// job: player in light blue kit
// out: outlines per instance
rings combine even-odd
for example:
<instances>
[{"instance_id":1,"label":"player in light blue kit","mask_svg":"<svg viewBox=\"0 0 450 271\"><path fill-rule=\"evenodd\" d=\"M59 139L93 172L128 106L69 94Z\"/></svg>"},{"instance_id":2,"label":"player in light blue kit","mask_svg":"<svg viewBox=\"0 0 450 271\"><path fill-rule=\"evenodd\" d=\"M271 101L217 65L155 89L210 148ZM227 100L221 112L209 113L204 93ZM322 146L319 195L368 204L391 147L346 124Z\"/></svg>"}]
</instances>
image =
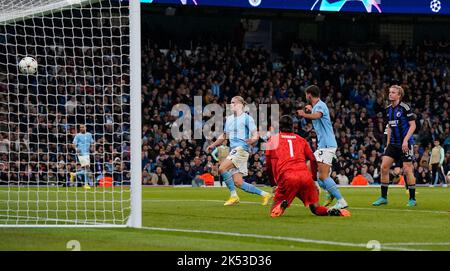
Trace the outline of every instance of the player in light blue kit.
<instances>
[{"instance_id":1,"label":"player in light blue kit","mask_svg":"<svg viewBox=\"0 0 450 271\"><path fill-rule=\"evenodd\" d=\"M225 206L234 205L240 202L235 189L235 185L248 193L257 194L263 197L263 205L267 205L272 196L272 194L266 192L249 183L243 182L243 177L248 174L247 165L251 145L257 142L259 138L256 125L252 117L248 114L244 112L245 102L241 96L234 96L231 101L231 109L234 114L226 118L224 133L218 137L216 141L207 148L207 151L211 151L217 146L221 145L224 140L229 139L231 148L230 153L226 159L222 161L219 167L219 171L230 192L230 198L224 204Z\"/></svg>"},{"instance_id":2,"label":"player in light blue kit","mask_svg":"<svg viewBox=\"0 0 450 271\"><path fill-rule=\"evenodd\" d=\"M92 134L86 131L86 126L82 124L79 126L80 132L75 135L73 142L73 146L76 150L77 156L81 169L75 173L70 173L70 181L73 182L75 178L80 175L84 177L84 189L90 189L89 182L90 160L90 153L91 147L94 148L94 140Z\"/></svg>"},{"instance_id":3,"label":"player in light blue kit","mask_svg":"<svg viewBox=\"0 0 450 271\"><path fill-rule=\"evenodd\" d=\"M320 100L320 90L317 86L313 85L305 89L307 101L313 104L304 107L313 113L309 114L302 110L297 110L299 116L307 119L311 119L317 135L318 143L318 148L314 154L318 163L318 182L319 186L330 193L330 198L325 206L328 206L335 197L337 199L337 203L332 208L337 209L341 209L349 207L347 203L341 194L335 182L330 176L330 172L333 159L335 156L337 148L337 144L334 133L330 117L329 111L326 104Z\"/></svg>"}]
</instances>

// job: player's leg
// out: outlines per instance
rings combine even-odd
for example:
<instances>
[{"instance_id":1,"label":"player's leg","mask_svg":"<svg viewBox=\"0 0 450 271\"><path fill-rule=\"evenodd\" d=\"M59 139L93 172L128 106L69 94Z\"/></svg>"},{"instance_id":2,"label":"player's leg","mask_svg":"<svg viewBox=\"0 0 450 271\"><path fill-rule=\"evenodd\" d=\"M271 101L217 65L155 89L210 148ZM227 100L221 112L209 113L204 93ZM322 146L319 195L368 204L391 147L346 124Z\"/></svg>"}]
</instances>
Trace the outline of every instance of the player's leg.
<instances>
[{"instance_id":1,"label":"player's leg","mask_svg":"<svg viewBox=\"0 0 450 271\"><path fill-rule=\"evenodd\" d=\"M75 165L73 169L71 168L69 169L68 167L69 175L69 186L77 186L77 184L75 182L77 178L77 165Z\"/></svg>"},{"instance_id":2,"label":"player's leg","mask_svg":"<svg viewBox=\"0 0 450 271\"><path fill-rule=\"evenodd\" d=\"M318 163L318 182L319 186L330 193L332 197L337 198L337 204L332 207L338 209L347 208L348 204L347 203L340 192L339 189L333 179L330 177L332 161L335 156L336 148L329 148L327 149L321 149L317 150L314 154Z\"/></svg>"},{"instance_id":3,"label":"player's leg","mask_svg":"<svg viewBox=\"0 0 450 271\"><path fill-rule=\"evenodd\" d=\"M321 216L328 216L328 208L324 207L326 206L322 206L317 202L314 204L310 204L309 206L310 210L314 215ZM336 210L338 210L337 208Z\"/></svg>"},{"instance_id":4,"label":"player's leg","mask_svg":"<svg viewBox=\"0 0 450 271\"><path fill-rule=\"evenodd\" d=\"M318 163L318 169L319 173L318 180L319 186L320 186L324 189L329 192L331 196L337 199L337 203L331 208L343 209L341 208L346 208L349 206L348 205L344 198L340 192L340 191L333 179L330 177L330 173L331 165L323 163Z\"/></svg>"},{"instance_id":5,"label":"player's leg","mask_svg":"<svg viewBox=\"0 0 450 271\"><path fill-rule=\"evenodd\" d=\"M329 209L324 206L320 206L318 202L314 203L316 204L310 204L309 207L312 213L318 216L351 216L351 212L345 209L339 209L331 208Z\"/></svg>"},{"instance_id":6,"label":"player's leg","mask_svg":"<svg viewBox=\"0 0 450 271\"><path fill-rule=\"evenodd\" d=\"M298 191L297 196L304 204L304 205L309 207L311 212L316 215L319 216L327 216L328 214L328 208L324 207L325 206L320 206L319 201L319 194L316 188L313 180L311 176L310 178L306 178L303 180L301 180L300 186ZM335 209L338 210L340 209Z\"/></svg>"},{"instance_id":7,"label":"player's leg","mask_svg":"<svg viewBox=\"0 0 450 271\"><path fill-rule=\"evenodd\" d=\"M277 217L282 216L284 212L290 205L295 198L297 193L298 187L295 186L296 182L292 182L288 179L282 179L284 180L279 180L279 184L276 190L270 212L271 217Z\"/></svg>"},{"instance_id":8,"label":"player's leg","mask_svg":"<svg viewBox=\"0 0 450 271\"><path fill-rule=\"evenodd\" d=\"M83 169L83 176L84 184L83 188L88 189L90 189L89 180L89 166L85 166Z\"/></svg>"},{"instance_id":9,"label":"player's leg","mask_svg":"<svg viewBox=\"0 0 450 271\"><path fill-rule=\"evenodd\" d=\"M333 202L336 197L331 193L327 190L326 186L327 184L332 185L332 183L327 180L324 183L319 177L318 180L316 183L317 183L319 187L323 188L325 191L325 195L326 199L324 205L325 206L329 206ZM330 169L331 171L331 167L329 167ZM326 177L327 179L329 178L327 177ZM326 170L325 168L324 171Z\"/></svg>"},{"instance_id":10,"label":"player's leg","mask_svg":"<svg viewBox=\"0 0 450 271\"><path fill-rule=\"evenodd\" d=\"M437 174L437 168L438 164L433 164L431 165L432 167L432 177L430 181L430 186L432 186L437 185L438 179L437 180L438 175Z\"/></svg>"},{"instance_id":11,"label":"player's leg","mask_svg":"<svg viewBox=\"0 0 450 271\"><path fill-rule=\"evenodd\" d=\"M240 147L236 147L230 154L227 158L233 163L234 167L230 171L233 176L234 184L246 192L259 195L263 197L263 205L267 205L272 196L272 194L264 191L251 184L247 183L243 181L243 176L246 176L248 171L247 167L248 159L249 155L247 151Z\"/></svg>"},{"instance_id":12,"label":"player's leg","mask_svg":"<svg viewBox=\"0 0 450 271\"><path fill-rule=\"evenodd\" d=\"M73 186L78 187L78 183L80 175L82 180L82 178L84 174L84 170L83 167L84 161L83 156L79 155L77 155L76 158L78 161L78 163L74 166L73 171L74 172L70 172L70 182L71 182Z\"/></svg>"},{"instance_id":13,"label":"player's leg","mask_svg":"<svg viewBox=\"0 0 450 271\"><path fill-rule=\"evenodd\" d=\"M79 156L79 166L81 166L74 171L77 171L73 174L71 174L71 179L74 178L76 182L75 185L77 188L79 183L78 181L81 180L81 183L83 183L83 188L86 181L86 177L85 179L86 174L85 167L85 160L83 156Z\"/></svg>"},{"instance_id":14,"label":"player's leg","mask_svg":"<svg viewBox=\"0 0 450 271\"><path fill-rule=\"evenodd\" d=\"M272 196L271 194L258 188L252 184L243 181L243 173L241 172L234 172L233 175L234 184L238 187L244 191L248 193L255 194L259 195L263 197L263 205L267 205Z\"/></svg>"},{"instance_id":15,"label":"player's leg","mask_svg":"<svg viewBox=\"0 0 450 271\"><path fill-rule=\"evenodd\" d=\"M240 201L239 200L235 187L232 175L230 171L231 169L235 168L234 163L233 165L232 161L227 158L223 160L219 167L219 172L228 189L230 192L230 196L229 200L226 201L224 205L229 206L227 205L232 205L236 204Z\"/></svg>"},{"instance_id":16,"label":"player's leg","mask_svg":"<svg viewBox=\"0 0 450 271\"><path fill-rule=\"evenodd\" d=\"M417 205L415 195L416 187L415 189L416 180L414 175L412 162L404 162L403 165L403 169L405 172L407 177L407 181L409 193L409 200L407 206L412 207Z\"/></svg>"},{"instance_id":17,"label":"player's leg","mask_svg":"<svg viewBox=\"0 0 450 271\"><path fill-rule=\"evenodd\" d=\"M85 155L80 157L80 164L82 168L83 172L82 174L84 182L84 184L83 188L88 189L90 189L89 182L89 175L90 163L90 159L89 155Z\"/></svg>"},{"instance_id":18,"label":"player's leg","mask_svg":"<svg viewBox=\"0 0 450 271\"><path fill-rule=\"evenodd\" d=\"M320 206L319 201L319 195L313 180L311 176L308 171L308 173L302 175L300 180L299 185L297 196L304 204L304 205L309 207L312 213L318 216L326 216L330 215L335 216L350 216L350 212L344 209L340 209L334 208L329 209L324 206Z\"/></svg>"},{"instance_id":19,"label":"player's leg","mask_svg":"<svg viewBox=\"0 0 450 271\"><path fill-rule=\"evenodd\" d=\"M387 198L389 183L389 171L394 161L394 159L388 155L384 155L382 158L381 170L381 197L376 200L372 205L377 206L379 206L383 204L387 204Z\"/></svg>"},{"instance_id":20,"label":"player's leg","mask_svg":"<svg viewBox=\"0 0 450 271\"><path fill-rule=\"evenodd\" d=\"M413 154L413 146L411 145L410 144L409 149L407 152L402 152L401 159L403 166L403 171L407 177L406 179L407 179L405 183L407 183L409 192L409 200L407 206L412 207L417 205L415 197L416 187L415 188L416 180L414 174L414 169L412 164Z\"/></svg>"},{"instance_id":21,"label":"player's leg","mask_svg":"<svg viewBox=\"0 0 450 271\"><path fill-rule=\"evenodd\" d=\"M80 169L74 174L78 184L78 180L81 179L83 184L83 187L87 189L89 189L90 187L88 188L88 178L87 171L85 166L81 165ZM76 186L78 186L77 184Z\"/></svg>"}]
</instances>

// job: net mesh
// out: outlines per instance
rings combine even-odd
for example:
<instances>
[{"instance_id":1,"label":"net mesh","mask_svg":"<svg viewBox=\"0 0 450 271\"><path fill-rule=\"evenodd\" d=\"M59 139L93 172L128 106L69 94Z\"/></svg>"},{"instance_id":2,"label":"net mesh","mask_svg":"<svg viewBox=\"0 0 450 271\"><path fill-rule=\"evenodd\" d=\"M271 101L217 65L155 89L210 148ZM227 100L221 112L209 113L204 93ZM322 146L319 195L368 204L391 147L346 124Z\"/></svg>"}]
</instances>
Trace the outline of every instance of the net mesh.
<instances>
[{"instance_id":1,"label":"net mesh","mask_svg":"<svg viewBox=\"0 0 450 271\"><path fill-rule=\"evenodd\" d=\"M75 225L100 224L126 224L130 213L130 141L129 32L128 3L117 1L86 1L17 0L0 2L0 224L56 224ZM90 146L88 155L89 165L84 169L80 163L80 149L86 141L74 145L74 137L81 132L80 125L86 125L85 139L88 132L94 140ZM35 58L39 68L36 74L21 74L17 64L26 56Z\"/></svg>"}]
</instances>

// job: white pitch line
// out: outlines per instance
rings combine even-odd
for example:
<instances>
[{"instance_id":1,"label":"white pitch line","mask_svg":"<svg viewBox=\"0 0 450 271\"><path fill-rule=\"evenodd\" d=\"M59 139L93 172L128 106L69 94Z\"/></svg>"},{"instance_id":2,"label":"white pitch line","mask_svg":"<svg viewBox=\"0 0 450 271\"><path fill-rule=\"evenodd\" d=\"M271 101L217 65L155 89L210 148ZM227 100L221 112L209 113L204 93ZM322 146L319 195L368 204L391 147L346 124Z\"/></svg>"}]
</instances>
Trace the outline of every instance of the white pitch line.
<instances>
[{"instance_id":1,"label":"white pitch line","mask_svg":"<svg viewBox=\"0 0 450 271\"><path fill-rule=\"evenodd\" d=\"M450 242L445 242L443 243L386 243L383 245L389 246L393 245L410 246L449 246L450 249Z\"/></svg>"},{"instance_id":2,"label":"white pitch line","mask_svg":"<svg viewBox=\"0 0 450 271\"><path fill-rule=\"evenodd\" d=\"M180 200L176 199L177 200L169 199L145 199L141 201L148 202L222 202L222 203L226 201L216 200L195 200L187 200L189 199L184 200ZM244 202L240 201L240 203L251 204L259 204L256 202Z\"/></svg>"},{"instance_id":3,"label":"white pitch line","mask_svg":"<svg viewBox=\"0 0 450 271\"><path fill-rule=\"evenodd\" d=\"M446 211L421 210L400 209L388 208L377 208L353 207L349 207L349 209L361 210L376 211L381 211L402 212L414 212L427 213L444 214L448 215L450 213ZM159 199L145 199L142 201L147 202L213 202L222 203L226 201L224 200L203 200L205 199L191 200L187 199L185 200ZM258 202L240 201L240 203L245 204L249 204L260 205L262 204ZM297 204L293 203L292 206L304 206L301 204Z\"/></svg>"},{"instance_id":4,"label":"white pitch line","mask_svg":"<svg viewBox=\"0 0 450 271\"><path fill-rule=\"evenodd\" d=\"M405 248L389 247L392 246L416 246L425 245L434 246L432 245L441 246L450 245L450 243L432 243L383 243L382 245L385 249L402 250L411 250L409 249ZM339 243L328 241L305 239L301 238L285 237L276 237L272 236L266 237L263 235L257 235L259 236L254 238L276 239L300 242L303 240L313 241L310 243L319 243L328 244L339 245ZM203 231L189 230L176 229L158 228L147 227L148 229L163 230L169 231L171 230L178 231L182 231L219 234L237 236L244 236L251 237L256 236L249 234L231 233ZM156 199L146 199L145 202L210 202L221 203L225 201L219 200L188 200ZM351 209L356 209L376 211L386 210L391 211L400 211L423 212L443 213L447 214L447 212L420 210L389 209L383 209L361 208L355 207ZM363 244L341 243L350 246L362 247L367 246ZM260 203L256 202L241 201L240 203L249 204L260 205ZM304 205L298 204L293 204L291 205L302 206Z\"/></svg>"},{"instance_id":5,"label":"white pitch line","mask_svg":"<svg viewBox=\"0 0 450 271\"><path fill-rule=\"evenodd\" d=\"M240 233L232 232L212 231L204 230L180 229L172 228L148 227L142 227L142 229L157 231L175 232L196 233L208 234L228 236L241 237L261 239L278 240L296 242L303 243L307 243L327 245L341 246L346 247L358 247L367 248L367 244L356 243L342 242L338 242L322 240L309 239L293 237L276 236L253 234ZM385 246L380 247L388 250L411 251L424 251L422 250L399 247Z\"/></svg>"},{"instance_id":6,"label":"white pitch line","mask_svg":"<svg viewBox=\"0 0 450 271\"><path fill-rule=\"evenodd\" d=\"M442 214L446 214L446 215L450 214L450 213L446 211L442 211L424 210L420 210L402 209L386 208L380 207L382 208L375 208L355 207L348 207L351 209L367 210L372 211L392 211L399 212L397 211L406 212L414 212L427 213Z\"/></svg>"}]
</instances>

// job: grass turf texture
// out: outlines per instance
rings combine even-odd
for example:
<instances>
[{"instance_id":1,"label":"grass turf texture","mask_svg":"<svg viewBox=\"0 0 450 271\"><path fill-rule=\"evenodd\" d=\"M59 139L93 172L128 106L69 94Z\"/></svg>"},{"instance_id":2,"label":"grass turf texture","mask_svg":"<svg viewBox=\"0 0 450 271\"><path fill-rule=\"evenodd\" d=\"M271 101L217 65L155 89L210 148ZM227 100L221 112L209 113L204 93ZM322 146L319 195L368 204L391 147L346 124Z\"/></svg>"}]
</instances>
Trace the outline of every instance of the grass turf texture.
<instances>
[{"instance_id":1,"label":"grass turf texture","mask_svg":"<svg viewBox=\"0 0 450 271\"><path fill-rule=\"evenodd\" d=\"M220 250L371 250L366 247L368 241L373 240L380 242L382 250L450 250L450 232L447 225L450 220L450 188L418 188L418 206L412 208L406 207L408 196L403 188L389 188L389 202L388 206L372 207L371 203L379 196L379 187L357 188L340 188L350 205L351 217L316 217L296 199L281 218L269 218L269 206L261 206L261 197L238 191L241 201L240 205L223 207L223 203L228 195L226 188L193 188L147 187L143 189L143 229L115 228L0 228L0 250L67 250L66 243L70 240L79 240L82 250L198 250L203 251ZM85 195L89 199L102 199L105 193L89 191L87 195L81 190L72 189L80 201ZM113 194L118 200L122 194L126 200L126 193L116 192L107 194L112 199ZM56 200L48 206L63 208ZM4 203L2 203L0 214L4 216ZM1 200L5 200L5 193L0 193ZM69 218L76 214L64 213ZM103 214L97 211L98 218ZM81 212L79 218L87 213ZM100 205L91 203L91 207ZM322 193L321 202L325 199ZM86 218L95 213L87 214ZM116 203L115 208L121 205Z\"/></svg>"}]
</instances>

